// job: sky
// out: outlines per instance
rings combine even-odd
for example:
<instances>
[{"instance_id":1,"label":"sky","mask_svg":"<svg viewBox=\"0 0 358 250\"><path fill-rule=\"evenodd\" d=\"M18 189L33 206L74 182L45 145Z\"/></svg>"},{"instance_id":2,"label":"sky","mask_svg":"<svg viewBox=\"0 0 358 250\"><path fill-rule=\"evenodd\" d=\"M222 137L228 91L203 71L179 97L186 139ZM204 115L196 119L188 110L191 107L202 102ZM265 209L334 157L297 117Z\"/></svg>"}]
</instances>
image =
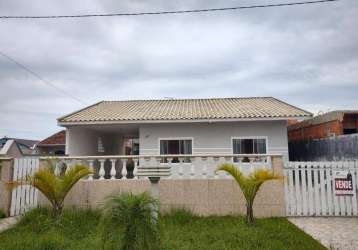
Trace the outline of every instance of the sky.
<instances>
[{"instance_id":1,"label":"sky","mask_svg":"<svg viewBox=\"0 0 358 250\"><path fill-rule=\"evenodd\" d=\"M35 72L52 85L46 84L23 70L14 63L0 55L0 137L5 136L32 139L43 139L60 130L56 118L102 100L232 97L272 96L316 114L338 109L358 109L358 0L342 0L332 3L287 7L176 15L111 17L74 19L0 19L0 50ZM67 15L76 14L181 10L203 8L214 8L262 4L292 2L296 0L227 0L223 1L205 0L186 0L176 1L154 0L104 0L100 1L90 0L75 1L71 0L52 1L44 0L0 0L0 15Z\"/></svg>"}]
</instances>

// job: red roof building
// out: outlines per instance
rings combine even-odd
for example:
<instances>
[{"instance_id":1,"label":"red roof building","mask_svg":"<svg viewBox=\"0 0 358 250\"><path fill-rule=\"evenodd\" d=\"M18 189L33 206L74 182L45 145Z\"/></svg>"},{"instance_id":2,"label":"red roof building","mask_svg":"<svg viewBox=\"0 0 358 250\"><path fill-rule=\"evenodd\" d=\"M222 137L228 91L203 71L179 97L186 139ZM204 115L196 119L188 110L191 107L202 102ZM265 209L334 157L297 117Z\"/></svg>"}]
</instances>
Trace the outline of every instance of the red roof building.
<instances>
[{"instance_id":1,"label":"red roof building","mask_svg":"<svg viewBox=\"0 0 358 250\"><path fill-rule=\"evenodd\" d=\"M288 139L290 142L295 141L305 141L315 139L320 139L335 136L358 133L358 110L339 110L337 111L332 111L297 123L293 123L289 124L288 129Z\"/></svg>"},{"instance_id":2,"label":"red roof building","mask_svg":"<svg viewBox=\"0 0 358 250\"><path fill-rule=\"evenodd\" d=\"M39 154L44 155L63 155L65 154L66 136L66 132L67 131L63 130L61 131L56 133L39 142L36 146L36 148Z\"/></svg>"}]
</instances>

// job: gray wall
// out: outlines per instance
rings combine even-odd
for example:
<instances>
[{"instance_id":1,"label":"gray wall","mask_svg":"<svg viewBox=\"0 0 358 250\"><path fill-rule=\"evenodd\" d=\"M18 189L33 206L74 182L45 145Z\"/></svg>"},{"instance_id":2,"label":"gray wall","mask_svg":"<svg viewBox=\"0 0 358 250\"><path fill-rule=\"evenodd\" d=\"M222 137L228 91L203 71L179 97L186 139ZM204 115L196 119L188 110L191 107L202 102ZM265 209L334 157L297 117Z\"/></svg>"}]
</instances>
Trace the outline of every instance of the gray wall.
<instances>
[{"instance_id":1,"label":"gray wall","mask_svg":"<svg viewBox=\"0 0 358 250\"><path fill-rule=\"evenodd\" d=\"M217 123L165 124L151 124L140 126L140 154L159 154L159 138L193 138L193 154L208 153L221 153L228 154L232 153L232 137L256 137L260 136L267 137L267 153L274 153L283 154L287 157L288 153L287 130L286 121L257 121L253 122L225 122Z\"/></svg>"},{"instance_id":2,"label":"gray wall","mask_svg":"<svg viewBox=\"0 0 358 250\"><path fill-rule=\"evenodd\" d=\"M335 137L321 139L308 141L289 142L289 156L291 161L333 161L358 160L358 134L353 134L349 135L343 135Z\"/></svg>"}]
</instances>

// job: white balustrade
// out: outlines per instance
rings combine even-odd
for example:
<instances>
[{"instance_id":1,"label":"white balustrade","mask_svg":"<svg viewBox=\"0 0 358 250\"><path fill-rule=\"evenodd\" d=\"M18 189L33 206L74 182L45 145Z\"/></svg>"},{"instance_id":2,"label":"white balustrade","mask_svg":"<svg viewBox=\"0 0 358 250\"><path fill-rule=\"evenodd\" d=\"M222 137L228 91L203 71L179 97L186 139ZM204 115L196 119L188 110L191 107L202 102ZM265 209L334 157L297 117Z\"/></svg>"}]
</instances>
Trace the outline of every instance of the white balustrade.
<instances>
[{"instance_id":1,"label":"white balustrade","mask_svg":"<svg viewBox=\"0 0 358 250\"><path fill-rule=\"evenodd\" d=\"M126 168L127 163L127 159L122 159L122 170L121 175L122 173L122 179L127 179L127 166Z\"/></svg>"},{"instance_id":2,"label":"white balustrade","mask_svg":"<svg viewBox=\"0 0 358 250\"><path fill-rule=\"evenodd\" d=\"M134 162L133 177L134 179L138 179L137 172L138 172L139 160L140 159L135 159Z\"/></svg>"},{"instance_id":3,"label":"white balustrade","mask_svg":"<svg viewBox=\"0 0 358 250\"><path fill-rule=\"evenodd\" d=\"M111 179L115 179L116 175L116 171L115 167L116 159L111 159L111 169L110 171Z\"/></svg>"},{"instance_id":4,"label":"white balustrade","mask_svg":"<svg viewBox=\"0 0 358 250\"><path fill-rule=\"evenodd\" d=\"M169 177L168 178L168 179L172 179L174 175L173 168L172 169L172 164L173 158L169 157L168 156L167 161L170 169L170 173L171 173Z\"/></svg>"},{"instance_id":5,"label":"white balustrade","mask_svg":"<svg viewBox=\"0 0 358 250\"><path fill-rule=\"evenodd\" d=\"M199 158L195 157L192 159L192 161L190 165L190 178L193 179L195 178L195 166L198 159Z\"/></svg>"},{"instance_id":6,"label":"white balustrade","mask_svg":"<svg viewBox=\"0 0 358 250\"><path fill-rule=\"evenodd\" d=\"M184 163L184 159L183 157L180 157L178 158L179 162L179 178L182 179L184 175L184 165L183 167Z\"/></svg>"},{"instance_id":7,"label":"white balustrade","mask_svg":"<svg viewBox=\"0 0 358 250\"><path fill-rule=\"evenodd\" d=\"M92 172L86 180L91 181L98 179L103 180L109 176L110 180L125 179L132 179L145 178L142 176L138 178L138 168L147 166L149 167L158 166L159 169L162 166L170 169L170 176L164 178L175 179L227 179L231 177L225 171L215 171L220 164L225 163L230 163L246 174L258 168L265 168L272 169L272 155L247 155L204 154L200 155L168 155L164 156L156 155L128 155L124 156L120 155L104 156L90 156L68 157L58 157L54 159L59 161L54 172L59 173L62 171L61 164L66 163L67 167L66 171L68 171L74 163L80 162L88 166ZM95 163L99 161L99 168L98 173L95 173ZM117 161L121 168L120 172L117 172L116 167ZM133 168L127 169L128 163L133 163ZM51 159L51 157L42 157L42 159ZM109 164L107 169L106 161Z\"/></svg>"},{"instance_id":8,"label":"white balustrade","mask_svg":"<svg viewBox=\"0 0 358 250\"><path fill-rule=\"evenodd\" d=\"M106 160L105 159L101 159L99 160L100 164L99 177L100 180L103 180L105 175L105 173L104 164Z\"/></svg>"},{"instance_id":9,"label":"white balustrade","mask_svg":"<svg viewBox=\"0 0 358 250\"><path fill-rule=\"evenodd\" d=\"M202 178L205 179L207 178L207 159L209 158L205 157L203 157L201 158L202 164Z\"/></svg>"},{"instance_id":10,"label":"white balustrade","mask_svg":"<svg viewBox=\"0 0 358 250\"><path fill-rule=\"evenodd\" d=\"M89 169L91 172L89 175L88 180L93 180L94 170L94 160L88 160L89 165Z\"/></svg>"}]
</instances>

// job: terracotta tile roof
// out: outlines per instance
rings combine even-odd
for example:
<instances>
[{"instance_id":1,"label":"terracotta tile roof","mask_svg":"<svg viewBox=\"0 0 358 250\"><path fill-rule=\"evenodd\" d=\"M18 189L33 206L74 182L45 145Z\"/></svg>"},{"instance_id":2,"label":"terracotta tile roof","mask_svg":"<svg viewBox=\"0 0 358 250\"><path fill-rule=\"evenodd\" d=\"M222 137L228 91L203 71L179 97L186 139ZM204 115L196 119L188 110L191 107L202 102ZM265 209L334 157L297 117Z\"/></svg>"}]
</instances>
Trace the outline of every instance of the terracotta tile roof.
<instances>
[{"instance_id":1,"label":"terracotta tile roof","mask_svg":"<svg viewBox=\"0 0 358 250\"><path fill-rule=\"evenodd\" d=\"M108 101L103 101L58 119L59 124L64 125L67 123L95 122L136 121L165 121L182 120L225 119L241 119L270 118L310 117L312 114L308 112L271 97L254 97L250 98L224 98L202 99L185 99L151 100Z\"/></svg>"},{"instance_id":2,"label":"terracotta tile roof","mask_svg":"<svg viewBox=\"0 0 358 250\"><path fill-rule=\"evenodd\" d=\"M65 130L61 130L63 131L58 132L43 140L38 143L37 146L43 146L60 145L65 145L66 137Z\"/></svg>"}]
</instances>

